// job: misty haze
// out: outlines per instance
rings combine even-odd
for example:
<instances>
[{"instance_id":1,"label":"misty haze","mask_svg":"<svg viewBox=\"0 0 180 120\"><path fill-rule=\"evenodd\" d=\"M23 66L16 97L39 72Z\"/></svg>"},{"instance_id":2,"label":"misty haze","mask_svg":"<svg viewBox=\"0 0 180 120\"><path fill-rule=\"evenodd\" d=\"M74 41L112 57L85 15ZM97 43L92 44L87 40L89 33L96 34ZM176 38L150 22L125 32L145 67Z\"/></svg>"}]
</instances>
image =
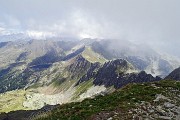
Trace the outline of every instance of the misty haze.
<instances>
[{"instance_id":1,"label":"misty haze","mask_svg":"<svg viewBox=\"0 0 180 120\"><path fill-rule=\"evenodd\" d=\"M41 0L1 0L0 3L0 120L145 120L154 120L158 119L167 120L180 120L180 115L180 33L180 1L178 0L88 0L53 0L49 1Z\"/></svg>"}]
</instances>

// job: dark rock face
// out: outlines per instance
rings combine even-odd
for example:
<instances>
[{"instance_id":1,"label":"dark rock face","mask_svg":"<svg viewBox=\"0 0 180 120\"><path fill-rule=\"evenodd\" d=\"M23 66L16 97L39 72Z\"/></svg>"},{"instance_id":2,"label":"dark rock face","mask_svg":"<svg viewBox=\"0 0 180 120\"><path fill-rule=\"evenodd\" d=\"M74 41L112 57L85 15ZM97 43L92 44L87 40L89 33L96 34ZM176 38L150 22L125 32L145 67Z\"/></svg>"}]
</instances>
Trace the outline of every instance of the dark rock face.
<instances>
[{"instance_id":1,"label":"dark rock face","mask_svg":"<svg viewBox=\"0 0 180 120\"><path fill-rule=\"evenodd\" d=\"M180 67L178 68L173 71L166 77L164 78L167 79L180 80Z\"/></svg>"},{"instance_id":2,"label":"dark rock face","mask_svg":"<svg viewBox=\"0 0 180 120\"><path fill-rule=\"evenodd\" d=\"M91 80L89 79L95 78L96 74L96 73L100 67L100 63L97 62L97 63L92 64L91 62L90 66L87 71L85 75L82 76L79 80L76 85L78 85L83 82L86 81Z\"/></svg>"},{"instance_id":3,"label":"dark rock face","mask_svg":"<svg viewBox=\"0 0 180 120\"><path fill-rule=\"evenodd\" d=\"M72 79L77 79L81 78L85 73L86 75L87 70L89 69L92 64L93 63L91 63L84 58L80 55L78 55L75 59L75 60L71 65L66 68L66 69L70 74L69 78L70 77Z\"/></svg>"},{"instance_id":4,"label":"dark rock face","mask_svg":"<svg viewBox=\"0 0 180 120\"><path fill-rule=\"evenodd\" d=\"M96 76L95 77L94 84L97 85L105 85L106 87L113 86L117 89L120 88L125 85L131 83L137 83L148 82L157 81L161 79L162 78L157 77L155 78L151 75L143 71L139 73L125 73L130 69L132 69L126 60L118 59L117 60L111 61L104 64L98 71Z\"/></svg>"},{"instance_id":5,"label":"dark rock face","mask_svg":"<svg viewBox=\"0 0 180 120\"><path fill-rule=\"evenodd\" d=\"M93 79L94 81L92 82L96 85L104 85L107 87L113 86L117 89L120 88L125 85L131 83L138 83L156 81L161 80L161 78L157 77L155 78L151 75L143 71L139 73L128 73L128 70L134 70L133 66L125 60L121 59L117 59L112 61L107 62L101 66L99 63L95 63L93 64L91 63L87 69L86 73L80 78L76 85L78 85L83 82L88 80Z\"/></svg>"},{"instance_id":6,"label":"dark rock face","mask_svg":"<svg viewBox=\"0 0 180 120\"><path fill-rule=\"evenodd\" d=\"M106 63L101 67L97 73L96 77L94 81L94 84L97 85L104 85L108 87L108 86L117 85L118 82L117 79L119 75L118 76L117 70L116 72L118 66L122 67L126 67L127 70L127 61L119 59L120 60L111 61ZM119 73L122 74L124 73Z\"/></svg>"}]
</instances>

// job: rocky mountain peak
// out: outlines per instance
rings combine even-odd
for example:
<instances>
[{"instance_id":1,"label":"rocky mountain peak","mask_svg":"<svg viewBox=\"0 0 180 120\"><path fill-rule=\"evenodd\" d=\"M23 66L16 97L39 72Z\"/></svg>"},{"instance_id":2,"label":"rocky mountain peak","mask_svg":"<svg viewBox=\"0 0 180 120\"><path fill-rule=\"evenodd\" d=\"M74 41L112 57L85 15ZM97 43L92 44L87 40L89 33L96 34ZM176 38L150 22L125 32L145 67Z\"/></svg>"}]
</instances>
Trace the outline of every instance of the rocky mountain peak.
<instances>
[{"instance_id":1,"label":"rocky mountain peak","mask_svg":"<svg viewBox=\"0 0 180 120\"><path fill-rule=\"evenodd\" d=\"M154 81L160 80L162 78L155 78L151 75L143 71L139 73L134 69L133 65L132 65L125 60L121 59L116 59L118 60L113 60L105 63L98 71L94 81L95 86L96 85L105 85L106 87L113 86L116 88L119 88L129 83L138 83Z\"/></svg>"},{"instance_id":2,"label":"rocky mountain peak","mask_svg":"<svg viewBox=\"0 0 180 120\"><path fill-rule=\"evenodd\" d=\"M81 56L83 55L78 55L73 61L72 59L72 63L66 68L68 72L69 71L72 75L71 78L78 78L84 74L86 73L84 72L88 72L87 71L91 65L91 64L93 64L88 61L83 57Z\"/></svg>"},{"instance_id":3,"label":"rocky mountain peak","mask_svg":"<svg viewBox=\"0 0 180 120\"><path fill-rule=\"evenodd\" d=\"M120 74L118 73L125 73L131 70L132 72L136 70L135 69L132 64L130 64L127 60L121 59L115 59L117 60L112 60L108 62L107 62L102 66L107 69L113 69L116 73Z\"/></svg>"},{"instance_id":4,"label":"rocky mountain peak","mask_svg":"<svg viewBox=\"0 0 180 120\"><path fill-rule=\"evenodd\" d=\"M165 79L171 79L176 80L180 80L180 67L176 69L169 74Z\"/></svg>"}]
</instances>

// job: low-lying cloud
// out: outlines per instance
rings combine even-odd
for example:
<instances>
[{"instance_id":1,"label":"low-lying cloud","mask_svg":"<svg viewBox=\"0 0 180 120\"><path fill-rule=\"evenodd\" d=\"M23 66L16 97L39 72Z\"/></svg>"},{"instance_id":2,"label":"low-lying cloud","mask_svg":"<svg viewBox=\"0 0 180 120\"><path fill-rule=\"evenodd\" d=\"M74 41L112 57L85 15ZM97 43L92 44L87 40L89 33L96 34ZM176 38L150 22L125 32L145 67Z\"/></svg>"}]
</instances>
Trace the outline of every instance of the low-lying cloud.
<instances>
[{"instance_id":1,"label":"low-lying cloud","mask_svg":"<svg viewBox=\"0 0 180 120\"><path fill-rule=\"evenodd\" d=\"M23 32L38 39L39 38L44 38L53 36L81 38L102 38L123 39L135 42L136 43L145 43L150 45L163 51L167 51L175 55L180 56L177 51L180 51L179 45L180 43L180 33L179 35L180 27L180 6L179 8L180 0L135 0L79 0L53 0L49 1L41 0L5 0L0 2L0 35L7 34Z\"/></svg>"}]
</instances>

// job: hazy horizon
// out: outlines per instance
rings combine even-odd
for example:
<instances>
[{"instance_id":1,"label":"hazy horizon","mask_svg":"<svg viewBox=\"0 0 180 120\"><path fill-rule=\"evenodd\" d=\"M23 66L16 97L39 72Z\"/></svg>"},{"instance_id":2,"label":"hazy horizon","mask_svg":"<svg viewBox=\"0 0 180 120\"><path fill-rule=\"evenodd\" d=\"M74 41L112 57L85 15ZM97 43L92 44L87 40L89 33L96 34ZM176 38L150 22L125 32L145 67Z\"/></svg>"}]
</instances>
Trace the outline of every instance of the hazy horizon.
<instances>
[{"instance_id":1,"label":"hazy horizon","mask_svg":"<svg viewBox=\"0 0 180 120\"><path fill-rule=\"evenodd\" d=\"M171 0L173 1L165 0L135 0L137 1L131 0L98 0L100 1L92 0L65 0L67 1L59 0L53 0L49 1L39 0L6 0L4 1L0 1L0 35L3 35L17 33L25 33L31 36L36 38L60 36L61 37L68 37L81 39L84 38L98 38L113 39L126 40L141 44L147 44L155 48L173 55L180 57L179 51L180 51L179 44L180 46L180 33L179 35L180 27L180 10L179 6L180 2L179 0Z\"/></svg>"}]
</instances>

